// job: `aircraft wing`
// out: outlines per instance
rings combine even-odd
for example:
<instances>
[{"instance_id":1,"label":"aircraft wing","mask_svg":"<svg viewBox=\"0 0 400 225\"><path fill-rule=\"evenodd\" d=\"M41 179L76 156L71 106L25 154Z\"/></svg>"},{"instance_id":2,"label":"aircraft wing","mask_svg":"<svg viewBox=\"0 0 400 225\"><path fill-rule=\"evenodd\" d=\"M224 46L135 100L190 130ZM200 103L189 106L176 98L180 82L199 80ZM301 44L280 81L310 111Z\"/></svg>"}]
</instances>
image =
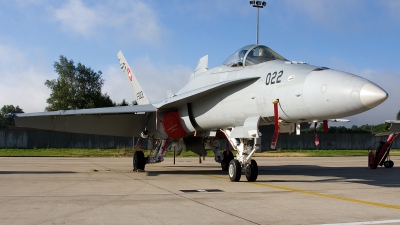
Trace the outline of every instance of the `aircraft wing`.
<instances>
[{"instance_id":1,"label":"aircraft wing","mask_svg":"<svg viewBox=\"0 0 400 225\"><path fill-rule=\"evenodd\" d=\"M193 90L170 98L165 99L159 102L153 103L153 105L157 107L159 109L163 109L174 108L179 106L183 104L190 103L214 92L222 88L223 88L236 84L248 81L254 81L259 79L259 77L253 77L249 78L243 78L222 82Z\"/></svg>"},{"instance_id":2,"label":"aircraft wing","mask_svg":"<svg viewBox=\"0 0 400 225\"><path fill-rule=\"evenodd\" d=\"M156 108L150 104L145 105L125 106L116 107L70 110L64 110L47 112L33 113L7 114L8 117L13 117L16 125L20 127L27 127L46 130L51 130L64 132L81 133L118 136L138 137L145 127L147 123L147 114L156 111Z\"/></svg>"}]
</instances>

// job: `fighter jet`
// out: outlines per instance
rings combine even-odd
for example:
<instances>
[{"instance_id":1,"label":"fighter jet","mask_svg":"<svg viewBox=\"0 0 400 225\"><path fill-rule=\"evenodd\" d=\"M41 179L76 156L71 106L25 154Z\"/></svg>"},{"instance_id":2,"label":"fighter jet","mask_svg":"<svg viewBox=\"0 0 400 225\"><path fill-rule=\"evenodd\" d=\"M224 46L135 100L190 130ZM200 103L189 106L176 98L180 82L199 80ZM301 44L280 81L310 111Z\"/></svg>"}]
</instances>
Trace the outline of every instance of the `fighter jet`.
<instances>
[{"instance_id":1,"label":"fighter jet","mask_svg":"<svg viewBox=\"0 0 400 225\"><path fill-rule=\"evenodd\" d=\"M138 105L119 107L86 109L17 114L8 115L13 117L17 126L68 132L149 138L155 141L154 154L146 158L146 164L163 162L167 147L180 151L186 149L193 151L202 156L206 155L205 147L211 147L215 154L215 161L221 164L222 169L228 172L231 181L239 181L243 171L248 181L256 181L258 174L258 166L252 156L260 146L260 137L259 126L268 125L276 126L271 148L275 147L279 133L300 132L300 123L312 123L333 120L358 114L373 108L380 104L388 98L388 94L376 84L356 75L324 67L310 65L304 62L290 61L266 46L252 44L241 48L231 55L218 67L208 69L208 55L201 58L188 83L176 93L168 92L168 97L160 101L150 102L140 85L131 68L121 52L117 54L121 69L126 74L133 89ZM220 152L218 138L225 138L237 153L234 157L231 151Z\"/></svg>"}]
</instances>

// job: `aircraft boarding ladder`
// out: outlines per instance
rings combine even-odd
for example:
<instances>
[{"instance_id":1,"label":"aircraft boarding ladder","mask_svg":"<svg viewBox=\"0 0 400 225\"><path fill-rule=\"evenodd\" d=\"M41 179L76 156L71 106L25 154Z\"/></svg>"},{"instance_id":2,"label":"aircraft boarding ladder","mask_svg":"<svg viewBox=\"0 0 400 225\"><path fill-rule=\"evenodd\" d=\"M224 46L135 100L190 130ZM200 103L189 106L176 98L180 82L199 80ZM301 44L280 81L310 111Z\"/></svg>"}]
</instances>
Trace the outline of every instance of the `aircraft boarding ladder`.
<instances>
[{"instance_id":1,"label":"aircraft boarding ladder","mask_svg":"<svg viewBox=\"0 0 400 225\"><path fill-rule=\"evenodd\" d=\"M390 120L392 121L385 121L392 124L388 132L384 132L376 135L377 136L382 136L389 135L389 136L386 142L382 141L379 141L379 145L375 152L371 151L368 156L368 167L372 169L376 169L378 165L380 166L384 165L386 169L387 168L391 168L394 166L394 162L390 160L390 159L389 155L392 144L399 135L400 133L400 121L394 120Z\"/></svg>"}]
</instances>

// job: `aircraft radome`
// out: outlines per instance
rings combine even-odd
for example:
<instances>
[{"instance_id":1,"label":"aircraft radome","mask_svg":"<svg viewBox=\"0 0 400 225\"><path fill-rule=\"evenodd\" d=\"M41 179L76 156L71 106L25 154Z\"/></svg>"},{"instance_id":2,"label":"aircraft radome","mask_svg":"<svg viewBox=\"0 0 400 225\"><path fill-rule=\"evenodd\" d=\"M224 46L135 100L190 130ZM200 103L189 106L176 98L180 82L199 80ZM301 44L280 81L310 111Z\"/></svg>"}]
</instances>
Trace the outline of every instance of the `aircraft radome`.
<instances>
[{"instance_id":1,"label":"aircraft radome","mask_svg":"<svg viewBox=\"0 0 400 225\"><path fill-rule=\"evenodd\" d=\"M388 94L377 85L361 77L348 73L300 62L290 61L263 45L248 45L235 52L220 66L208 70L208 56L202 57L188 83L176 93L168 92L168 97L160 101L150 102L143 91L122 53L117 53L121 69L125 72L134 91L138 105L130 106L16 114L7 115L14 117L17 126L59 131L94 134L151 138L156 140L154 155L147 157L147 163L158 163L163 161L168 145L179 152L183 149L189 149L201 156L206 155L205 146L212 148L215 154L215 162L220 163L223 170L228 170L231 181L239 181L243 170L248 181L256 181L258 174L258 166L252 156L259 147L260 138L259 125L275 125L275 132L271 146L274 149L279 133L295 132L300 135L300 124L324 121L325 127L328 120L351 116L368 110L380 104L388 98ZM226 138L237 153L235 158L230 151L220 152L217 138Z\"/></svg>"}]
</instances>

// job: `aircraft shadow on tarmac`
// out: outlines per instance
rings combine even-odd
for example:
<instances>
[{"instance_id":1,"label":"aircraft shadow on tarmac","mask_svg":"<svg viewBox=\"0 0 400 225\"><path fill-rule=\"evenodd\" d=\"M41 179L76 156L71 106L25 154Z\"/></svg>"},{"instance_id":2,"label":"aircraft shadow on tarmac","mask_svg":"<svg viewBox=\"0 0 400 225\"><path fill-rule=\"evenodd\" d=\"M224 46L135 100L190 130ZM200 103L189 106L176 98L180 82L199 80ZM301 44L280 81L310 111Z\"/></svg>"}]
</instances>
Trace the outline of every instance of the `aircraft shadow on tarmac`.
<instances>
[{"instance_id":1,"label":"aircraft shadow on tarmac","mask_svg":"<svg viewBox=\"0 0 400 225\"><path fill-rule=\"evenodd\" d=\"M212 175L226 175L228 174L227 171L224 171L216 169L196 169L196 167L192 167L190 167L194 169L192 170L188 170L182 171L184 170L179 170L179 168L174 168L174 170L165 170L153 171L149 171L147 172L147 176L151 176L168 175L191 175L196 174L203 175L207 174ZM189 166L185 166L186 168ZM201 168L199 167L197 167L197 168Z\"/></svg>"},{"instance_id":2,"label":"aircraft shadow on tarmac","mask_svg":"<svg viewBox=\"0 0 400 225\"><path fill-rule=\"evenodd\" d=\"M0 171L0 175L7 174L67 174L76 173L78 172L68 171Z\"/></svg>"},{"instance_id":3,"label":"aircraft shadow on tarmac","mask_svg":"<svg viewBox=\"0 0 400 225\"><path fill-rule=\"evenodd\" d=\"M393 187L400 187L400 180L396 178L400 172L400 168L393 167L389 169L382 167L373 170L366 167L327 167L312 165L285 165L283 166L259 166L259 175L268 175L278 177L278 179L264 180L257 179L260 182L344 182L365 184L374 186ZM291 180L279 179L279 175L283 176L300 175L318 177L318 179L312 180Z\"/></svg>"},{"instance_id":4,"label":"aircraft shadow on tarmac","mask_svg":"<svg viewBox=\"0 0 400 225\"><path fill-rule=\"evenodd\" d=\"M389 169L382 167L378 167L377 169L373 170L366 167L326 167L314 165L284 165L280 166L259 166L259 176L257 180L256 182L305 182L303 183L311 182L344 182L365 184L374 186L393 187L400 187L400 179L397 178L400 172L400 168L395 167ZM202 166L181 166L173 167L169 167L174 170L147 171L147 176L170 175L185 175L202 174L224 176L228 177L228 171L223 171L218 167L210 166L206 169ZM316 177L316 179L300 179L295 178L292 180L287 176L299 176L299 175ZM179 170L179 167L184 167L190 170ZM242 175L241 181L246 181L244 175ZM285 179L280 179L280 176L285 177ZM259 177L264 176L268 179L263 179L264 177Z\"/></svg>"}]
</instances>

